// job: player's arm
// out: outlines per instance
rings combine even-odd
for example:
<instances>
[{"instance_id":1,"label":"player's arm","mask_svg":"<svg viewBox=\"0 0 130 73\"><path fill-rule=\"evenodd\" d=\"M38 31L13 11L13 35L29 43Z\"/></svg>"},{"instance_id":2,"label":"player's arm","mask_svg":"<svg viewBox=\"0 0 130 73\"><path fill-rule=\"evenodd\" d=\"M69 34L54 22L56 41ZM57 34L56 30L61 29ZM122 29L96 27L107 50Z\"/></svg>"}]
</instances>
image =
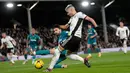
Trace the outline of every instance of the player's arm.
<instances>
[{"instance_id":1,"label":"player's arm","mask_svg":"<svg viewBox=\"0 0 130 73\"><path fill-rule=\"evenodd\" d=\"M127 34L129 37L130 32L127 26Z\"/></svg>"},{"instance_id":2,"label":"player's arm","mask_svg":"<svg viewBox=\"0 0 130 73\"><path fill-rule=\"evenodd\" d=\"M89 39L88 38L88 35L87 33L85 40Z\"/></svg>"},{"instance_id":3,"label":"player's arm","mask_svg":"<svg viewBox=\"0 0 130 73\"><path fill-rule=\"evenodd\" d=\"M92 18L88 16L86 16L85 19L86 20L90 21L94 26L95 27L97 27L97 25L96 21Z\"/></svg>"},{"instance_id":4,"label":"player's arm","mask_svg":"<svg viewBox=\"0 0 130 73\"><path fill-rule=\"evenodd\" d=\"M69 25L67 24L65 25L60 25L59 27L62 29L68 29Z\"/></svg>"},{"instance_id":5,"label":"player's arm","mask_svg":"<svg viewBox=\"0 0 130 73\"><path fill-rule=\"evenodd\" d=\"M3 43L0 47L1 50L4 46Z\"/></svg>"},{"instance_id":6,"label":"player's arm","mask_svg":"<svg viewBox=\"0 0 130 73\"><path fill-rule=\"evenodd\" d=\"M117 28L116 32L116 36L119 36L119 28Z\"/></svg>"},{"instance_id":7,"label":"player's arm","mask_svg":"<svg viewBox=\"0 0 130 73\"><path fill-rule=\"evenodd\" d=\"M9 38L13 45L16 46L16 42L13 38L9 36Z\"/></svg>"},{"instance_id":8,"label":"player's arm","mask_svg":"<svg viewBox=\"0 0 130 73\"><path fill-rule=\"evenodd\" d=\"M1 39L1 44L0 48L1 50L4 46L3 41Z\"/></svg>"},{"instance_id":9,"label":"player's arm","mask_svg":"<svg viewBox=\"0 0 130 73\"><path fill-rule=\"evenodd\" d=\"M78 17L91 22L94 26L95 27L97 27L97 25L96 21L92 18L81 12L80 11L77 15Z\"/></svg>"},{"instance_id":10,"label":"player's arm","mask_svg":"<svg viewBox=\"0 0 130 73\"><path fill-rule=\"evenodd\" d=\"M68 23L64 25L62 25L58 26L62 29L68 29L68 26L69 28L71 21L71 17Z\"/></svg>"},{"instance_id":11,"label":"player's arm","mask_svg":"<svg viewBox=\"0 0 130 73\"><path fill-rule=\"evenodd\" d=\"M94 35L90 37L93 38L97 36L97 34L96 30L93 30L94 34Z\"/></svg>"}]
</instances>

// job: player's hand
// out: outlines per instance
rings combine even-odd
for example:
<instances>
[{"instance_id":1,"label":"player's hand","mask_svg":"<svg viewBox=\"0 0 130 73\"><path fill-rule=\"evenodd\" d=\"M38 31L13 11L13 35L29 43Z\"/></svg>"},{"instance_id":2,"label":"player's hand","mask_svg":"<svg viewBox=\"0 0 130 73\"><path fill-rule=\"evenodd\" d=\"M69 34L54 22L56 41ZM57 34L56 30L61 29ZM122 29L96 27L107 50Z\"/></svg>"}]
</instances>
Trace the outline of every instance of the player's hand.
<instances>
[{"instance_id":1,"label":"player's hand","mask_svg":"<svg viewBox=\"0 0 130 73\"><path fill-rule=\"evenodd\" d=\"M99 26L97 25L93 26L96 28Z\"/></svg>"},{"instance_id":2,"label":"player's hand","mask_svg":"<svg viewBox=\"0 0 130 73\"><path fill-rule=\"evenodd\" d=\"M89 38L94 38L96 36L92 36Z\"/></svg>"},{"instance_id":3,"label":"player's hand","mask_svg":"<svg viewBox=\"0 0 130 73\"><path fill-rule=\"evenodd\" d=\"M93 28L96 30L99 28L98 25Z\"/></svg>"}]
</instances>

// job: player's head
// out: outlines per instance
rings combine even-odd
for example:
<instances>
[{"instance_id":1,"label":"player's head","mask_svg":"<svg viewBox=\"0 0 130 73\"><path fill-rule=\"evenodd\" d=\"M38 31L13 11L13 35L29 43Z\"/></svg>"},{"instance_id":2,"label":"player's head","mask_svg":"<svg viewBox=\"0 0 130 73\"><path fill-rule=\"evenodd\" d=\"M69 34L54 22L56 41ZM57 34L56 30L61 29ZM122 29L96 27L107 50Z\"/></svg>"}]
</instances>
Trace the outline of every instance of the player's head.
<instances>
[{"instance_id":1,"label":"player's head","mask_svg":"<svg viewBox=\"0 0 130 73\"><path fill-rule=\"evenodd\" d=\"M5 38L6 37L6 33L4 31L2 34L2 38Z\"/></svg>"},{"instance_id":2,"label":"player's head","mask_svg":"<svg viewBox=\"0 0 130 73\"><path fill-rule=\"evenodd\" d=\"M61 32L61 30L58 25L55 25L53 29L54 33L54 34L59 35Z\"/></svg>"},{"instance_id":3,"label":"player's head","mask_svg":"<svg viewBox=\"0 0 130 73\"><path fill-rule=\"evenodd\" d=\"M72 16L76 14L76 12L75 7L71 4L67 5L67 7L65 9L65 10L67 13L67 15L71 17Z\"/></svg>"},{"instance_id":4,"label":"player's head","mask_svg":"<svg viewBox=\"0 0 130 73\"><path fill-rule=\"evenodd\" d=\"M33 28L32 27L31 33L34 34L36 33L36 30Z\"/></svg>"},{"instance_id":5,"label":"player's head","mask_svg":"<svg viewBox=\"0 0 130 73\"><path fill-rule=\"evenodd\" d=\"M123 27L125 23L125 19L124 18L120 18L119 21L120 28L121 27Z\"/></svg>"},{"instance_id":6,"label":"player's head","mask_svg":"<svg viewBox=\"0 0 130 73\"><path fill-rule=\"evenodd\" d=\"M92 28L92 24L90 23L88 23L88 29Z\"/></svg>"},{"instance_id":7,"label":"player's head","mask_svg":"<svg viewBox=\"0 0 130 73\"><path fill-rule=\"evenodd\" d=\"M123 27L124 26L124 22L120 21L119 23L120 27Z\"/></svg>"}]
</instances>

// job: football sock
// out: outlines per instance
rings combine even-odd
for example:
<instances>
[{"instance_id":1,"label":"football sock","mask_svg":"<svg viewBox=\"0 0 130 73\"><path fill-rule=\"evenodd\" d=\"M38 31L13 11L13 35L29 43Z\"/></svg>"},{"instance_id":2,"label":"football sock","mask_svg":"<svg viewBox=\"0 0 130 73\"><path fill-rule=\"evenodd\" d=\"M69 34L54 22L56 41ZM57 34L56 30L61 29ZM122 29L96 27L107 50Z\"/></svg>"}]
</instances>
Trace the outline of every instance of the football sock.
<instances>
[{"instance_id":1,"label":"football sock","mask_svg":"<svg viewBox=\"0 0 130 73\"><path fill-rule=\"evenodd\" d=\"M127 53L127 45L125 44L123 45L124 49L124 53Z\"/></svg>"},{"instance_id":2,"label":"football sock","mask_svg":"<svg viewBox=\"0 0 130 73\"><path fill-rule=\"evenodd\" d=\"M53 67L56 68L63 68L61 64L57 64Z\"/></svg>"},{"instance_id":3,"label":"football sock","mask_svg":"<svg viewBox=\"0 0 130 73\"><path fill-rule=\"evenodd\" d=\"M84 59L78 55L76 54L71 54L70 53L69 58L74 60L78 60L84 63Z\"/></svg>"},{"instance_id":4,"label":"football sock","mask_svg":"<svg viewBox=\"0 0 130 73\"><path fill-rule=\"evenodd\" d=\"M9 54L8 55L7 53L7 57L10 61L11 57Z\"/></svg>"},{"instance_id":5,"label":"football sock","mask_svg":"<svg viewBox=\"0 0 130 73\"><path fill-rule=\"evenodd\" d=\"M24 55L25 60L27 60L27 54Z\"/></svg>"},{"instance_id":6,"label":"football sock","mask_svg":"<svg viewBox=\"0 0 130 73\"><path fill-rule=\"evenodd\" d=\"M51 69L55 68L54 67L54 66L58 60L60 56L60 51L57 49L55 49L55 52L50 64L48 68Z\"/></svg>"},{"instance_id":7,"label":"football sock","mask_svg":"<svg viewBox=\"0 0 130 73\"><path fill-rule=\"evenodd\" d=\"M36 58L35 54L32 58L34 60Z\"/></svg>"},{"instance_id":8,"label":"football sock","mask_svg":"<svg viewBox=\"0 0 130 73\"><path fill-rule=\"evenodd\" d=\"M101 52L99 48L96 48L96 50L98 53Z\"/></svg>"},{"instance_id":9,"label":"football sock","mask_svg":"<svg viewBox=\"0 0 130 73\"><path fill-rule=\"evenodd\" d=\"M91 54L91 48L88 48L87 51L88 54Z\"/></svg>"},{"instance_id":10,"label":"football sock","mask_svg":"<svg viewBox=\"0 0 130 73\"><path fill-rule=\"evenodd\" d=\"M66 59L66 56L63 56L61 54L57 62L55 63L58 64Z\"/></svg>"}]
</instances>

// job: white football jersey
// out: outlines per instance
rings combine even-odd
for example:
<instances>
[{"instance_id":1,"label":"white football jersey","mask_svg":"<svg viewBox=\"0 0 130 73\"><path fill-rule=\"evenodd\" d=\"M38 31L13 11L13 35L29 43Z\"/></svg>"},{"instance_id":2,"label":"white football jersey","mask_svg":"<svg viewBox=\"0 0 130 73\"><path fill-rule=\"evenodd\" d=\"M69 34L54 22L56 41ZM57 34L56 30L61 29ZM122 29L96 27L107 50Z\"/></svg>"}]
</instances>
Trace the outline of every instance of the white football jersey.
<instances>
[{"instance_id":1,"label":"white football jersey","mask_svg":"<svg viewBox=\"0 0 130 73\"><path fill-rule=\"evenodd\" d=\"M11 41L14 39L9 36L5 36L7 37L1 39L1 44L6 44L7 48L14 48L13 43Z\"/></svg>"},{"instance_id":2,"label":"white football jersey","mask_svg":"<svg viewBox=\"0 0 130 73\"><path fill-rule=\"evenodd\" d=\"M129 31L128 27L124 26L125 27L118 27L116 33L116 35L120 37L120 39L127 39L129 35Z\"/></svg>"},{"instance_id":3,"label":"white football jersey","mask_svg":"<svg viewBox=\"0 0 130 73\"><path fill-rule=\"evenodd\" d=\"M67 24L70 26L70 30L69 34L71 35L73 31L76 27L78 25L80 25L74 34L74 36L76 36L80 38L82 37L82 27L84 18L88 15L86 15L81 12L77 12L74 16L72 16Z\"/></svg>"}]
</instances>

